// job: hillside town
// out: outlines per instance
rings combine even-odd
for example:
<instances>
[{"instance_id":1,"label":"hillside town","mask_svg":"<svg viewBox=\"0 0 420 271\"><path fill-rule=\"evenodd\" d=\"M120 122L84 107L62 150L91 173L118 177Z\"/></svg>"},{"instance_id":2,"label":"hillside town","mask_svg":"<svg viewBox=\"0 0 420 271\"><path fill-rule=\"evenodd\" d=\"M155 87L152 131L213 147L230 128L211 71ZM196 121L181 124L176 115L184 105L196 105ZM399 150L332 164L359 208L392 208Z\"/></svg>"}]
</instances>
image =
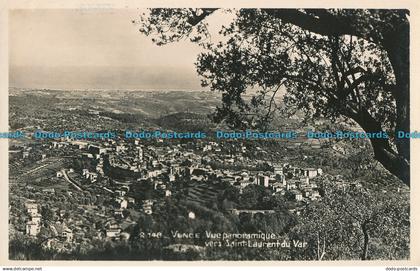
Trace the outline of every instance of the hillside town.
<instances>
[{"instance_id":1,"label":"hillside town","mask_svg":"<svg viewBox=\"0 0 420 271\"><path fill-rule=\"evenodd\" d=\"M280 195L290 202L289 211L297 215L311 202L322 200L319 187L324 178L331 178L320 168L300 168L287 163L275 163L261 159L250 158L249 151L241 141L229 142L221 142L200 140L183 142L156 140L145 142L137 139L131 140L117 138L91 141L64 139L43 141L31 147L26 146L10 152L13 168L17 171L30 159L37 166L16 177L20 179L37 178L51 184L44 187L29 184L25 187L29 197L18 197L24 207L25 227L14 225L16 230L24 232L28 237L36 237L44 233L43 247L48 248L59 248L64 251L74 249L77 244L89 243L93 239L128 240L133 226L139 214L152 215L155 207L164 203L164 199L178 193L179 182L189 183L197 188L189 191L187 197L205 205L203 194L212 195L217 184L224 183L235 188L241 194L245 188L251 185L260 186L270 191L272 195ZM51 199L65 192L65 198L88 191L95 200L80 203L75 210L67 210L59 207ZM251 213L269 213L275 211L268 209L242 209L235 206L226 210L232 214ZM147 186L150 191L141 191L146 193L137 193L136 189ZM191 211L185 214L190 219L195 219L195 213ZM235 170L235 165L247 165L240 167ZM70 159L66 162L62 161L63 157ZM66 184L68 189L59 188Z\"/></svg>"}]
</instances>

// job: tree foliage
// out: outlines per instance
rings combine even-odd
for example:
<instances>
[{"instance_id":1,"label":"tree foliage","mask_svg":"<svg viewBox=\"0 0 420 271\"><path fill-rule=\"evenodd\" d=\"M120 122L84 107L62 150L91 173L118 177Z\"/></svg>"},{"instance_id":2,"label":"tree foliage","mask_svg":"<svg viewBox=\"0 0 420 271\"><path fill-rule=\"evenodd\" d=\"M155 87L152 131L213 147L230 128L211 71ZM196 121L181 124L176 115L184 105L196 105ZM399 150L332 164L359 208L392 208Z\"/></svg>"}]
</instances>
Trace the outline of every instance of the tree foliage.
<instances>
[{"instance_id":1,"label":"tree foliage","mask_svg":"<svg viewBox=\"0 0 420 271\"><path fill-rule=\"evenodd\" d=\"M228 10L204 9L151 9L149 13L142 16L140 22L140 32L153 36L153 41L159 45L188 38L205 48L199 56L196 64L198 73L202 79L202 85L223 93L222 104L214 114L215 120L222 121L236 127L256 127L267 130L270 121L287 113L303 110L308 118L325 117L333 120L342 119L354 121L368 133L386 132L390 137L371 139L375 157L385 168L409 185L409 168L410 148L409 140L395 137L396 131L409 132L409 23L407 10L309 9L250 9ZM215 42L207 28L206 17L218 12L232 12L235 16L233 22L220 30L220 36ZM249 93L252 97L248 99L244 93Z\"/></svg>"},{"instance_id":2,"label":"tree foliage","mask_svg":"<svg viewBox=\"0 0 420 271\"><path fill-rule=\"evenodd\" d=\"M410 229L409 214L409 206L404 194L396 194L391 192L383 193L373 193L367 189L354 187L338 188L329 184L322 202L317 205L313 205L306 209L297 226L292 230L291 238L296 237L307 236L308 246L305 252L297 251L295 256L313 260L359 259L363 260L384 259L400 259L409 256L409 233Z\"/></svg>"}]
</instances>

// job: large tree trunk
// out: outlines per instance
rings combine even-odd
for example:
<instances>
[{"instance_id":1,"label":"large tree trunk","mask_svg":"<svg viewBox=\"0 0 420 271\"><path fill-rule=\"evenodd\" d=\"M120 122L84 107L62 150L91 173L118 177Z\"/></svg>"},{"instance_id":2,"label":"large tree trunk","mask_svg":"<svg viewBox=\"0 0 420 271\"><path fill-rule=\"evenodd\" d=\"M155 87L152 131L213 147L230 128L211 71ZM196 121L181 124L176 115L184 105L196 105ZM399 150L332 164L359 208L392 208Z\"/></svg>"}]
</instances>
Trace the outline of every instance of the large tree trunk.
<instances>
[{"instance_id":1,"label":"large tree trunk","mask_svg":"<svg viewBox=\"0 0 420 271\"><path fill-rule=\"evenodd\" d=\"M410 87L409 64L409 24L405 25L401 25L395 32L390 33L384 37L384 41L383 44L386 49L389 58L393 68L396 80L396 88L393 94L396 100L397 110L396 130L408 132L410 131ZM409 140L397 140L397 147L400 154L408 160L410 159L410 144Z\"/></svg>"},{"instance_id":2,"label":"large tree trunk","mask_svg":"<svg viewBox=\"0 0 420 271\"><path fill-rule=\"evenodd\" d=\"M408 161L403 157L393 152L386 148L384 148L382 142L377 142L382 140L370 139L374 150L375 159L379 162L391 173L397 177L405 184L410 187L410 165Z\"/></svg>"},{"instance_id":3,"label":"large tree trunk","mask_svg":"<svg viewBox=\"0 0 420 271\"><path fill-rule=\"evenodd\" d=\"M409 48L410 44L409 31L409 24L402 24L397 29L397 30L387 34L384 38L383 44L387 52L394 71L396 82L396 87L393 93L393 95L396 101L396 131L402 131L408 133L410 132L410 80L409 67L410 59ZM400 139L396 138L396 143L399 159L404 161L405 166L400 170L405 170L404 175L402 180L409 185L410 181L410 139L404 138Z\"/></svg>"},{"instance_id":4,"label":"large tree trunk","mask_svg":"<svg viewBox=\"0 0 420 271\"><path fill-rule=\"evenodd\" d=\"M389 171L403 181L406 185L410 186L410 166L408 160L402 156L393 149L390 144L389 139L385 138L370 138L370 141L373 148L374 152L375 159L379 162ZM367 110L361 110L356 114L349 116L353 119L362 127L365 132L370 133L377 133L382 131L381 124L371 116ZM403 143L408 141L406 139Z\"/></svg>"}]
</instances>

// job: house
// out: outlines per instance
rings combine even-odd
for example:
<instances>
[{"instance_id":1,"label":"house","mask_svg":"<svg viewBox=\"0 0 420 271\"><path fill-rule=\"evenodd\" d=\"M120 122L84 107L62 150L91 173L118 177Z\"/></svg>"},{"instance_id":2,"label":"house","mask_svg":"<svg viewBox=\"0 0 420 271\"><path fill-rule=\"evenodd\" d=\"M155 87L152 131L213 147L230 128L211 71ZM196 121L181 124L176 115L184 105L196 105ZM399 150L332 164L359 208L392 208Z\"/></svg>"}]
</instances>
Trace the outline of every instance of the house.
<instances>
[{"instance_id":1,"label":"house","mask_svg":"<svg viewBox=\"0 0 420 271\"><path fill-rule=\"evenodd\" d=\"M106 230L106 237L111 238L117 238L119 237L121 232L121 228L110 228Z\"/></svg>"},{"instance_id":2,"label":"house","mask_svg":"<svg viewBox=\"0 0 420 271\"><path fill-rule=\"evenodd\" d=\"M66 242L72 242L73 240L73 231L67 227L67 225L58 221L54 224L49 226L51 227L50 228L59 239Z\"/></svg>"},{"instance_id":3,"label":"house","mask_svg":"<svg viewBox=\"0 0 420 271\"><path fill-rule=\"evenodd\" d=\"M78 147L78 149L86 149L88 145L88 143L83 141L73 141L72 144L73 145Z\"/></svg>"},{"instance_id":4,"label":"house","mask_svg":"<svg viewBox=\"0 0 420 271\"><path fill-rule=\"evenodd\" d=\"M90 145L88 149L91 154L94 155L98 155L105 154L106 152L106 148L105 148L98 146L94 145Z\"/></svg>"},{"instance_id":5,"label":"house","mask_svg":"<svg viewBox=\"0 0 420 271\"><path fill-rule=\"evenodd\" d=\"M284 187L282 183L275 183L272 185L272 189L277 193L278 192L280 192L284 190Z\"/></svg>"},{"instance_id":6,"label":"house","mask_svg":"<svg viewBox=\"0 0 420 271\"><path fill-rule=\"evenodd\" d=\"M275 177L276 181L281 182L285 182L285 175L283 174L276 174Z\"/></svg>"},{"instance_id":7,"label":"house","mask_svg":"<svg viewBox=\"0 0 420 271\"><path fill-rule=\"evenodd\" d=\"M106 223L107 228L106 231L106 237L111 238L119 238L122 231L122 229L120 225L115 221L110 221Z\"/></svg>"},{"instance_id":8,"label":"house","mask_svg":"<svg viewBox=\"0 0 420 271\"><path fill-rule=\"evenodd\" d=\"M126 193L127 192L121 189L116 189L114 193L117 194L115 195L121 197L124 196Z\"/></svg>"},{"instance_id":9,"label":"house","mask_svg":"<svg viewBox=\"0 0 420 271\"><path fill-rule=\"evenodd\" d=\"M55 189L53 188L45 188L41 190L43 191L41 192L48 194L55 194Z\"/></svg>"},{"instance_id":10,"label":"house","mask_svg":"<svg viewBox=\"0 0 420 271\"><path fill-rule=\"evenodd\" d=\"M133 205L135 204L135 199L131 197L127 197L125 198L128 202L128 204Z\"/></svg>"},{"instance_id":11,"label":"house","mask_svg":"<svg viewBox=\"0 0 420 271\"><path fill-rule=\"evenodd\" d=\"M157 160L153 160L152 163L152 167L157 167L159 165L159 161Z\"/></svg>"},{"instance_id":12,"label":"house","mask_svg":"<svg viewBox=\"0 0 420 271\"><path fill-rule=\"evenodd\" d=\"M125 199L121 197L119 197L115 199L115 201L117 208L124 209L126 209L128 206L128 201Z\"/></svg>"},{"instance_id":13,"label":"house","mask_svg":"<svg viewBox=\"0 0 420 271\"><path fill-rule=\"evenodd\" d=\"M175 175L171 174L169 174L168 177L169 182L174 182L176 179Z\"/></svg>"},{"instance_id":14,"label":"house","mask_svg":"<svg viewBox=\"0 0 420 271\"><path fill-rule=\"evenodd\" d=\"M37 208L38 204L33 200L28 200L25 204L25 206L27 209L32 208Z\"/></svg>"},{"instance_id":15,"label":"house","mask_svg":"<svg viewBox=\"0 0 420 271\"><path fill-rule=\"evenodd\" d=\"M123 209L118 209L114 210L114 217L117 218L121 219L124 218L123 211Z\"/></svg>"},{"instance_id":16,"label":"house","mask_svg":"<svg viewBox=\"0 0 420 271\"><path fill-rule=\"evenodd\" d=\"M147 177L150 178L156 177L161 174L161 170L157 169L153 169L155 170L152 170L147 173Z\"/></svg>"},{"instance_id":17,"label":"house","mask_svg":"<svg viewBox=\"0 0 420 271\"><path fill-rule=\"evenodd\" d=\"M268 187L269 185L269 178L268 176L260 175L259 177L258 175L257 184L259 185L263 185L261 186Z\"/></svg>"},{"instance_id":18,"label":"house","mask_svg":"<svg viewBox=\"0 0 420 271\"><path fill-rule=\"evenodd\" d=\"M292 193L294 195L294 199L297 201L301 201L303 198L303 196L301 192L297 190L293 190Z\"/></svg>"},{"instance_id":19,"label":"house","mask_svg":"<svg viewBox=\"0 0 420 271\"><path fill-rule=\"evenodd\" d=\"M303 196L307 198L311 196L311 192L313 192L309 189L304 189L302 193L303 193Z\"/></svg>"},{"instance_id":20,"label":"house","mask_svg":"<svg viewBox=\"0 0 420 271\"><path fill-rule=\"evenodd\" d=\"M252 183L248 180L250 179L246 180L240 180L239 182L239 186L240 188L238 189L242 189L246 187Z\"/></svg>"},{"instance_id":21,"label":"house","mask_svg":"<svg viewBox=\"0 0 420 271\"><path fill-rule=\"evenodd\" d=\"M86 177L87 179L89 177L88 173L89 175L89 170L85 168L82 170L82 175Z\"/></svg>"},{"instance_id":22,"label":"house","mask_svg":"<svg viewBox=\"0 0 420 271\"><path fill-rule=\"evenodd\" d=\"M98 175L97 173L93 172L90 172L86 173L85 177L91 181L91 183L93 183L97 181Z\"/></svg>"},{"instance_id":23,"label":"house","mask_svg":"<svg viewBox=\"0 0 420 271\"><path fill-rule=\"evenodd\" d=\"M296 181L291 180L287 182L286 185L286 190L289 190L294 189L298 186L296 186Z\"/></svg>"},{"instance_id":24,"label":"house","mask_svg":"<svg viewBox=\"0 0 420 271\"><path fill-rule=\"evenodd\" d=\"M283 175L283 167L284 166L277 164L273 166L273 173L276 175Z\"/></svg>"},{"instance_id":25,"label":"house","mask_svg":"<svg viewBox=\"0 0 420 271\"><path fill-rule=\"evenodd\" d=\"M203 147L203 152L211 151L212 150L212 146L211 145L207 145Z\"/></svg>"},{"instance_id":26,"label":"house","mask_svg":"<svg viewBox=\"0 0 420 271\"><path fill-rule=\"evenodd\" d=\"M73 240L73 234L72 230L65 226L64 228L63 226L63 232L62 230L61 237L67 242L72 242Z\"/></svg>"},{"instance_id":27,"label":"house","mask_svg":"<svg viewBox=\"0 0 420 271\"><path fill-rule=\"evenodd\" d=\"M318 170L314 168L305 168L307 169L302 169L301 174L302 172L302 175L309 178L310 179L311 179L317 176L318 174Z\"/></svg>"},{"instance_id":28,"label":"house","mask_svg":"<svg viewBox=\"0 0 420 271\"><path fill-rule=\"evenodd\" d=\"M321 197L319 193L319 191L315 190L313 190L311 196L309 197L313 200L316 200L320 198Z\"/></svg>"},{"instance_id":29,"label":"house","mask_svg":"<svg viewBox=\"0 0 420 271\"><path fill-rule=\"evenodd\" d=\"M179 174L181 172L181 168L179 164L177 163L173 164L172 164L170 168L170 174Z\"/></svg>"},{"instance_id":30,"label":"house","mask_svg":"<svg viewBox=\"0 0 420 271\"><path fill-rule=\"evenodd\" d=\"M26 223L26 234L30 235L31 236L35 236L40 232L40 228L38 223L31 221L30 221Z\"/></svg>"},{"instance_id":31,"label":"house","mask_svg":"<svg viewBox=\"0 0 420 271\"><path fill-rule=\"evenodd\" d=\"M54 248L54 250L61 251L65 250L64 249L64 247L60 241L56 238L51 238L46 240L40 245L45 249L49 249Z\"/></svg>"},{"instance_id":32,"label":"house","mask_svg":"<svg viewBox=\"0 0 420 271\"><path fill-rule=\"evenodd\" d=\"M39 214L35 214L31 216L31 221L37 223L39 225L41 224L41 220L42 216Z\"/></svg>"},{"instance_id":33,"label":"house","mask_svg":"<svg viewBox=\"0 0 420 271\"><path fill-rule=\"evenodd\" d=\"M200 182L205 180L205 177L203 176L193 176L189 179L192 181L196 182Z\"/></svg>"},{"instance_id":34,"label":"house","mask_svg":"<svg viewBox=\"0 0 420 271\"><path fill-rule=\"evenodd\" d=\"M300 178L299 180L301 184L305 185L309 185L309 177L302 177L304 178Z\"/></svg>"},{"instance_id":35,"label":"house","mask_svg":"<svg viewBox=\"0 0 420 271\"><path fill-rule=\"evenodd\" d=\"M34 215L38 214L38 205L35 203L29 203L31 204L27 204L26 209L27 207L27 213L31 215L31 216Z\"/></svg>"},{"instance_id":36,"label":"house","mask_svg":"<svg viewBox=\"0 0 420 271\"><path fill-rule=\"evenodd\" d=\"M93 155L90 153L83 153L81 154L82 158L93 158Z\"/></svg>"},{"instance_id":37,"label":"house","mask_svg":"<svg viewBox=\"0 0 420 271\"><path fill-rule=\"evenodd\" d=\"M317 171L318 174L316 175L320 176L323 175L323 170L320 168L318 168Z\"/></svg>"},{"instance_id":38,"label":"house","mask_svg":"<svg viewBox=\"0 0 420 271\"><path fill-rule=\"evenodd\" d=\"M123 152L127 149L124 145L120 144L118 145L116 145L115 150L118 154L118 152Z\"/></svg>"},{"instance_id":39,"label":"house","mask_svg":"<svg viewBox=\"0 0 420 271\"><path fill-rule=\"evenodd\" d=\"M191 211L188 213L188 218L191 219L195 219L196 217L195 213Z\"/></svg>"},{"instance_id":40,"label":"house","mask_svg":"<svg viewBox=\"0 0 420 271\"><path fill-rule=\"evenodd\" d=\"M247 181L246 182L250 180L250 176L249 176L248 172L245 172L245 171L240 174L240 175L243 181Z\"/></svg>"}]
</instances>

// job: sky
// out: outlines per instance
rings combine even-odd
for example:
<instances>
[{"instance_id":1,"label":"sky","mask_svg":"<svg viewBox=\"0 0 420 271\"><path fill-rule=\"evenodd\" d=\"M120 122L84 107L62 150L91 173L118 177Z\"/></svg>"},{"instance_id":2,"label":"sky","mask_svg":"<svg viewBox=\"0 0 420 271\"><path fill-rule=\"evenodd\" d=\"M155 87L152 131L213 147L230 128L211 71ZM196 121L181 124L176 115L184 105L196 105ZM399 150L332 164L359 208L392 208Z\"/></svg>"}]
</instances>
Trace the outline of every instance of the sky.
<instances>
[{"instance_id":1,"label":"sky","mask_svg":"<svg viewBox=\"0 0 420 271\"><path fill-rule=\"evenodd\" d=\"M183 41L162 46L158 46L152 43L150 37L146 37L138 31L138 26L132 24L132 20L137 19L144 10L64 10L28 9L11 11L9 15L9 85L13 87L32 88L85 89L186 89L191 90L200 89L200 80L196 73L194 65L197 56L201 50L197 45L187 41ZM214 14L209 23L214 26L214 32L220 24L222 15Z\"/></svg>"}]
</instances>

